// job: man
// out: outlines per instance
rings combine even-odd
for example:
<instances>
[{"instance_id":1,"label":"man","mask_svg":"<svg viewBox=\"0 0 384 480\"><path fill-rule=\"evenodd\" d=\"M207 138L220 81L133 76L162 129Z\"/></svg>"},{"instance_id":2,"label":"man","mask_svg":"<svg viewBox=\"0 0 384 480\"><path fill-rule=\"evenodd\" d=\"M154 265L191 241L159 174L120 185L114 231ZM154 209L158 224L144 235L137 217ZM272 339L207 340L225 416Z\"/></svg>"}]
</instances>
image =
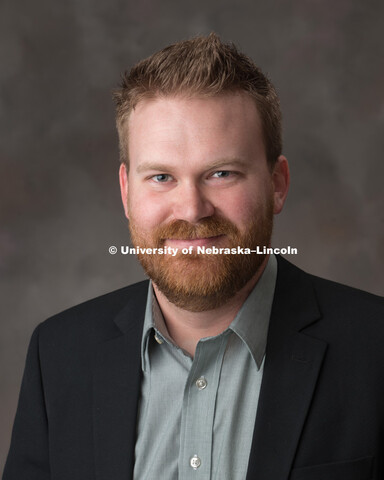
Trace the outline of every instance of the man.
<instances>
[{"instance_id":1,"label":"man","mask_svg":"<svg viewBox=\"0 0 384 480\"><path fill-rule=\"evenodd\" d=\"M270 247L273 217L282 210L289 186L288 162L281 152L281 119L277 95L271 83L249 59L213 34L170 46L136 65L124 78L121 89L115 94L121 155L120 180L122 198L134 246L140 247L139 259L151 280L116 291L63 312L38 326L32 337L4 480L106 480L149 479L366 480L383 478L384 406L383 299L306 274L278 256L243 252Z\"/></svg>"}]
</instances>

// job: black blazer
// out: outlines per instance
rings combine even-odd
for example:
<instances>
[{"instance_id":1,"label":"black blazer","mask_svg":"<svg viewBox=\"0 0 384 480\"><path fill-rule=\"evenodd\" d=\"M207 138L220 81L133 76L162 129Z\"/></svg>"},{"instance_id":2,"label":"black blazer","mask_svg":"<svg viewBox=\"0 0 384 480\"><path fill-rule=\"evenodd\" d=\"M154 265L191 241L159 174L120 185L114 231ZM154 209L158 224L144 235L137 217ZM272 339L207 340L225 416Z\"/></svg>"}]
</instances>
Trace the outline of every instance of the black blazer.
<instances>
[{"instance_id":1,"label":"black blazer","mask_svg":"<svg viewBox=\"0 0 384 480\"><path fill-rule=\"evenodd\" d=\"M381 298L306 274L282 258L278 258L278 274L268 337L266 358L247 476L247 480L382 480L384 476L384 304ZM133 472L137 409L141 377L140 345L147 292L147 282L141 282L82 304L53 317L36 328L31 340L10 449L3 480L130 480ZM158 479L140 480L166 480L159 471Z\"/></svg>"}]
</instances>

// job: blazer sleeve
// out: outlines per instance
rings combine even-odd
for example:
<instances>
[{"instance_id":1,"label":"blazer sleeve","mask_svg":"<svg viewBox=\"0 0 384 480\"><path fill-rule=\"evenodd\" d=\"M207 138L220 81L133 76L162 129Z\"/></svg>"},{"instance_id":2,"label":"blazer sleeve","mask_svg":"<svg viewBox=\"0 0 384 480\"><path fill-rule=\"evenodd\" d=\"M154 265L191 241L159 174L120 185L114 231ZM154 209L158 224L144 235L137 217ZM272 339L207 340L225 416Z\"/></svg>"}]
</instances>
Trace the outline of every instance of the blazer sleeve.
<instances>
[{"instance_id":1,"label":"blazer sleeve","mask_svg":"<svg viewBox=\"0 0 384 480\"><path fill-rule=\"evenodd\" d=\"M33 333L29 346L26 363L12 436L11 444L2 480L50 480L48 441L48 422L44 396L44 390L41 372L39 349L39 325Z\"/></svg>"}]
</instances>

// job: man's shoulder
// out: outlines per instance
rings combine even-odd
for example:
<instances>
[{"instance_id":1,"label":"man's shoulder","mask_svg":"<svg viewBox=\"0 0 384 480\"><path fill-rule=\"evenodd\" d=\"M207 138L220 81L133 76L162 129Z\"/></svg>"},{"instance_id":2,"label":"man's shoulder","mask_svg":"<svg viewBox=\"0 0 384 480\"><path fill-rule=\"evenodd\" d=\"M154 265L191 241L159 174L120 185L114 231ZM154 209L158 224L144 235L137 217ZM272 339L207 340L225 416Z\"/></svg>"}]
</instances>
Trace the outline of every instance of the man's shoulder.
<instances>
[{"instance_id":1,"label":"man's shoulder","mask_svg":"<svg viewBox=\"0 0 384 480\"><path fill-rule=\"evenodd\" d=\"M308 273L292 264L285 259L279 258L279 270L282 276L281 281L295 285L299 285L296 292L293 286L288 290L292 296L300 297L304 291L306 295L312 295L322 317L327 320L335 326L346 323L358 325L364 328L368 326L370 321L377 323L381 329L384 328L384 298L362 290L333 281ZM301 301L305 304L305 299L301 296Z\"/></svg>"},{"instance_id":2,"label":"man's shoulder","mask_svg":"<svg viewBox=\"0 0 384 480\"><path fill-rule=\"evenodd\" d=\"M318 327L324 329L324 333L330 336L334 335L340 340L342 337L344 343L354 338L359 345L363 339L370 342L373 349L373 344L379 341L380 349L384 338L384 299L376 295L342 284L323 279L315 276L311 276L314 286L323 321L318 323ZM344 334L340 336L341 328Z\"/></svg>"},{"instance_id":3,"label":"man's shoulder","mask_svg":"<svg viewBox=\"0 0 384 480\"><path fill-rule=\"evenodd\" d=\"M383 312L384 306L384 297L379 296L363 290L313 275L308 274L314 285L319 298L332 307L337 307L349 305L353 308L376 308Z\"/></svg>"},{"instance_id":4,"label":"man's shoulder","mask_svg":"<svg viewBox=\"0 0 384 480\"><path fill-rule=\"evenodd\" d=\"M49 318L41 323L38 327L40 336L52 340L53 338L70 339L75 337L79 339L86 337L91 340L93 337L96 342L99 337L112 336L118 331L118 326L115 322L119 317L124 316L133 318L126 318L126 322L135 321L145 310L146 300L148 288L148 279L122 288L91 299L67 309Z\"/></svg>"},{"instance_id":5,"label":"man's shoulder","mask_svg":"<svg viewBox=\"0 0 384 480\"><path fill-rule=\"evenodd\" d=\"M384 297L373 294L363 290L340 283L314 275L305 271L299 267L293 264L283 257L277 256L279 268L279 272L284 276L284 280L292 279L297 279L301 277L306 281L312 282L318 291L324 294L329 298L334 298L347 297L365 302L372 302L380 305L384 305Z\"/></svg>"}]
</instances>

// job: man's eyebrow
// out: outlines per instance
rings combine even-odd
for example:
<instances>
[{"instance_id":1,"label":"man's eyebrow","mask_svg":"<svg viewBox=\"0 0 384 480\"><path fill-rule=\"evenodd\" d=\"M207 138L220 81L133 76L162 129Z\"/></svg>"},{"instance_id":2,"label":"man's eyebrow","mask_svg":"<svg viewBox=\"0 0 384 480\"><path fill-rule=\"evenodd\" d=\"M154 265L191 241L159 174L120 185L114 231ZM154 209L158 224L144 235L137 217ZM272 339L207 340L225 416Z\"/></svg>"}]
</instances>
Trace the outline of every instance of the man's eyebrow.
<instances>
[{"instance_id":1,"label":"man's eyebrow","mask_svg":"<svg viewBox=\"0 0 384 480\"><path fill-rule=\"evenodd\" d=\"M211 170L225 167L232 166L243 168L247 166L246 162L240 159L236 158L230 158L226 159L219 159L215 161L208 163L203 166L204 170ZM172 172L176 166L173 166L161 163L144 162L138 166L135 172L140 173L151 170L165 172Z\"/></svg>"},{"instance_id":2,"label":"man's eyebrow","mask_svg":"<svg viewBox=\"0 0 384 480\"><path fill-rule=\"evenodd\" d=\"M208 170L216 169L224 167L232 166L236 167L243 168L247 166L247 162L238 158L230 158L226 159L219 159L204 166Z\"/></svg>"},{"instance_id":3,"label":"man's eyebrow","mask_svg":"<svg viewBox=\"0 0 384 480\"><path fill-rule=\"evenodd\" d=\"M136 173L141 173L145 171L155 170L156 171L169 171L173 169L174 168L169 165L164 164L160 163L144 162L143 163L139 165L136 169Z\"/></svg>"}]
</instances>

